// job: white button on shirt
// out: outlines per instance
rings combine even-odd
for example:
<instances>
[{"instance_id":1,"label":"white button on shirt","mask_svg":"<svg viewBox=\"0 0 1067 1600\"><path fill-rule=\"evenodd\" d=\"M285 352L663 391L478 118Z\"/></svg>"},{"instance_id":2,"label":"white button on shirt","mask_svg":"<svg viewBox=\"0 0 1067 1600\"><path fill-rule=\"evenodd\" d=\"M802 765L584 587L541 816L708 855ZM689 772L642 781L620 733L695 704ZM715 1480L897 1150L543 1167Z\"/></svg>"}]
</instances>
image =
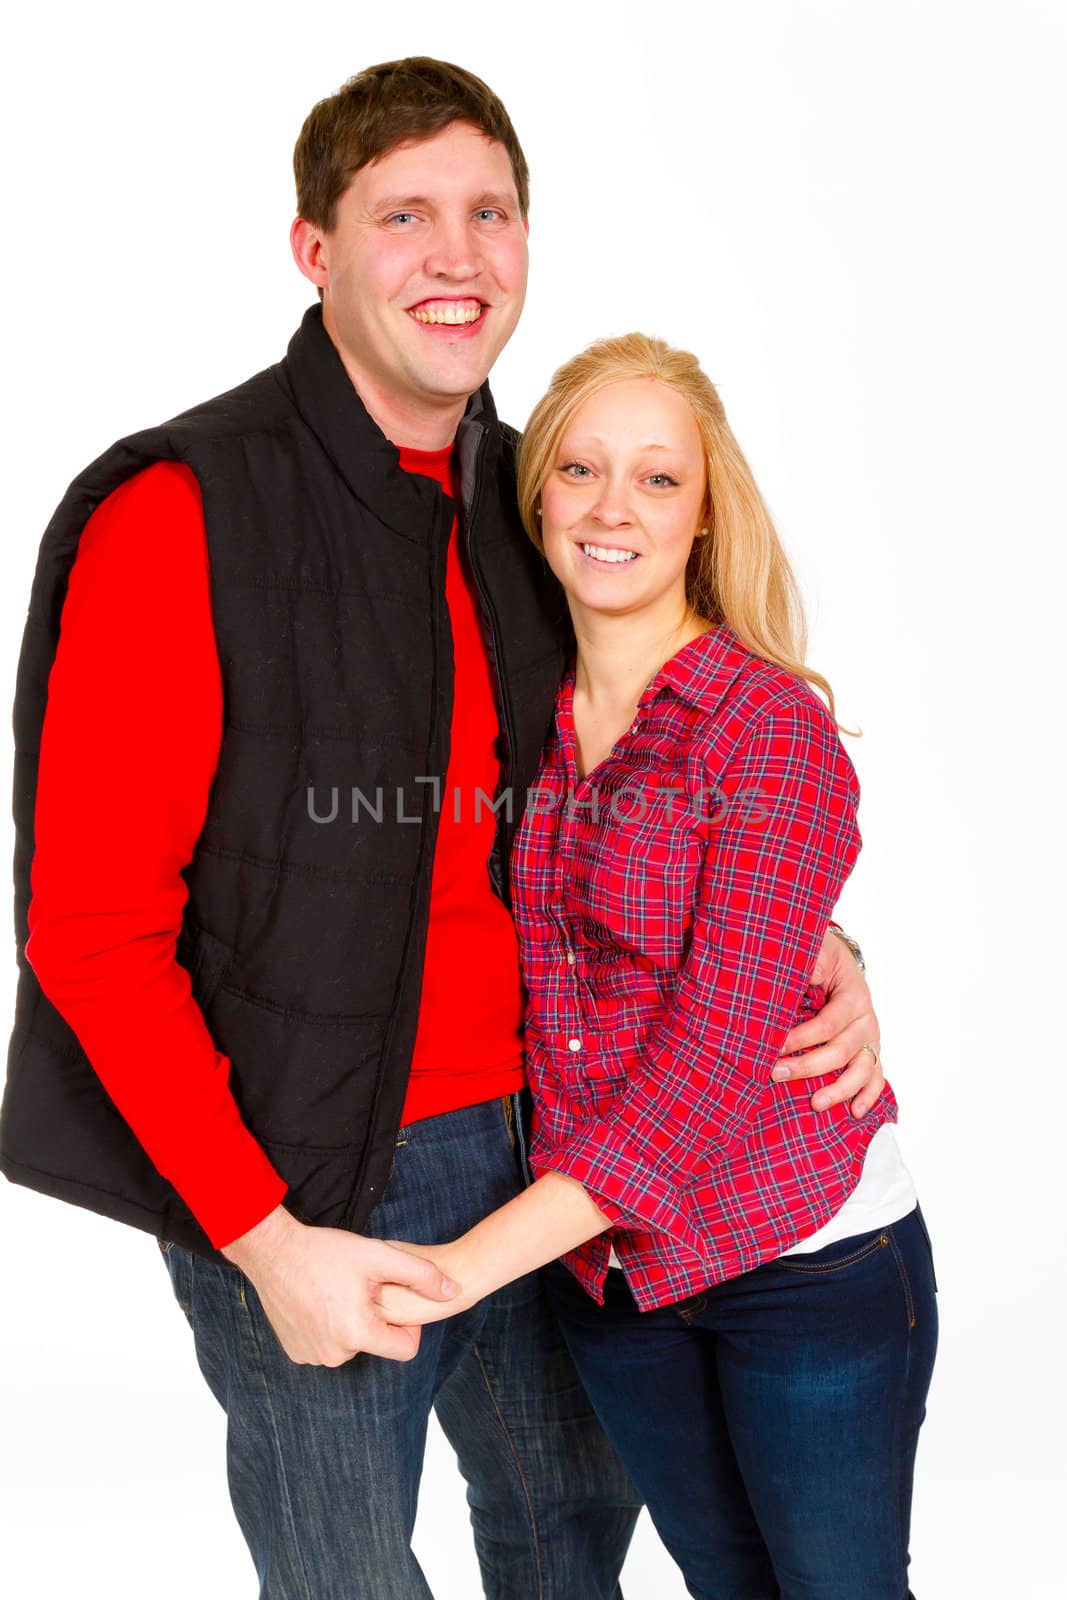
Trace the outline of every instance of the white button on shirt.
<instances>
[{"instance_id":1,"label":"white button on shirt","mask_svg":"<svg viewBox=\"0 0 1067 1600\"><path fill-rule=\"evenodd\" d=\"M577 1038L572 1038L568 1040L568 1049L573 1052L581 1051L581 1041Z\"/></svg>"}]
</instances>

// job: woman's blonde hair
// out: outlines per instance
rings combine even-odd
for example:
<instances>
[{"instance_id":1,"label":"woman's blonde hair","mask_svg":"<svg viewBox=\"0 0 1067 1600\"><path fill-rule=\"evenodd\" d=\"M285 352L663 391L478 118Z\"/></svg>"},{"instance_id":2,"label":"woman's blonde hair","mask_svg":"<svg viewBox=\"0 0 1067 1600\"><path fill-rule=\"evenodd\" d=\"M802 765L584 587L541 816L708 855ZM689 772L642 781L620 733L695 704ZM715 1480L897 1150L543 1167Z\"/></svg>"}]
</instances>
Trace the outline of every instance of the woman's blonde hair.
<instances>
[{"instance_id":1,"label":"woman's blonde hair","mask_svg":"<svg viewBox=\"0 0 1067 1600\"><path fill-rule=\"evenodd\" d=\"M543 555L543 544L536 514L543 486L554 466L561 437L579 408L604 386L624 380L653 379L669 386L690 404L703 440L707 473L706 538L696 538L686 575L686 595L691 608L708 622L725 622L749 651L807 680L823 692L836 721L834 698L828 680L805 664L807 630L798 585L753 475L728 423L718 392L693 355L639 332L595 342L556 371L544 396L535 407L522 437L518 457L518 501L524 529Z\"/></svg>"}]
</instances>

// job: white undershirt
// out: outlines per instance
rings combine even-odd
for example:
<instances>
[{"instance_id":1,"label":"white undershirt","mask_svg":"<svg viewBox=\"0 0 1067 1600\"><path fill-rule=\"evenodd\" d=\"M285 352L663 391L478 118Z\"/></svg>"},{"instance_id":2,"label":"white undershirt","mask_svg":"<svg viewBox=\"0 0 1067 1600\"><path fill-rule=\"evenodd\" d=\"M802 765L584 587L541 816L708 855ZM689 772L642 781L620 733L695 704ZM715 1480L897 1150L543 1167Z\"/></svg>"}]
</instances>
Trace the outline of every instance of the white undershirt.
<instances>
[{"instance_id":1,"label":"white undershirt","mask_svg":"<svg viewBox=\"0 0 1067 1600\"><path fill-rule=\"evenodd\" d=\"M913 1180L901 1157L893 1124L887 1123L877 1130L868 1147L859 1181L837 1213L824 1226L781 1254L786 1255L816 1251L833 1242L889 1225L907 1215L917 1205L917 1194ZM618 1268L620 1264L612 1248L608 1266Z\"/></svg>"}]
</instances>

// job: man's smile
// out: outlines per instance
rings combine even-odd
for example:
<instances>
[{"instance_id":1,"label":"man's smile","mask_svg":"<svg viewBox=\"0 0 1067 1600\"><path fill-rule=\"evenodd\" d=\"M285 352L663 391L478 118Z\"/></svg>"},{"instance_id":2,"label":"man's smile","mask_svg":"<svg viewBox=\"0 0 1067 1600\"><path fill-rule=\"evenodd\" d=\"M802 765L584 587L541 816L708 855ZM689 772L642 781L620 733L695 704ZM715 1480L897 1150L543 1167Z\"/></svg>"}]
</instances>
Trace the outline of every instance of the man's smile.
<instances>
[{"instance_id":1,"label":"man's smile","mask_svg":"<svg viewBox=\"0 0 1067 1600\"><path fill-rule=\"evenodd\" d=\"M436 297L421 301L408 308L408 315L434 337L461 338L479 330L484 320L484 314L488 309L487 303L476 297L451 298L447 297Z\"/></svg>"}]
</instances>

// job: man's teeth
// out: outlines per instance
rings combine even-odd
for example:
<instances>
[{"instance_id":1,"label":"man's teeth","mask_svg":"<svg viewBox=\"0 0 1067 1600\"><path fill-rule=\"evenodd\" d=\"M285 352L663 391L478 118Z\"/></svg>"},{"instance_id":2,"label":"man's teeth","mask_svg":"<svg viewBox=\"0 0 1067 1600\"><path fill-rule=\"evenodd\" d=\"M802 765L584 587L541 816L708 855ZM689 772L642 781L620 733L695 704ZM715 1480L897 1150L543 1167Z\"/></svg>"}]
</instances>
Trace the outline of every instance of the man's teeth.
<instances>
[{"instance_id":1,"label":"man's teeth","mask_svg":"<svg viewBox=\"0 0 1067 1600\"><path fill-rule=\"evenodd\" d=\"M476 321L481 314L483 308L480 303L466 303L462 304L448 304L435 307L420 306L412 309L410 314L422 323L459 325Z\"/></svg>"},{"instance_id":2,"label":"man's teeth","mask_svg":"<svg viewBox=\"0 0 1067 1600\"><path fill-rule=\"evenodd\" d=\"M617 549L611 549L594 546L590 544L583 544L582 549L586 555L600 561L615 563L622 563L630 561L636 558L636 552Z\"/></svg>"}]
</instances>

